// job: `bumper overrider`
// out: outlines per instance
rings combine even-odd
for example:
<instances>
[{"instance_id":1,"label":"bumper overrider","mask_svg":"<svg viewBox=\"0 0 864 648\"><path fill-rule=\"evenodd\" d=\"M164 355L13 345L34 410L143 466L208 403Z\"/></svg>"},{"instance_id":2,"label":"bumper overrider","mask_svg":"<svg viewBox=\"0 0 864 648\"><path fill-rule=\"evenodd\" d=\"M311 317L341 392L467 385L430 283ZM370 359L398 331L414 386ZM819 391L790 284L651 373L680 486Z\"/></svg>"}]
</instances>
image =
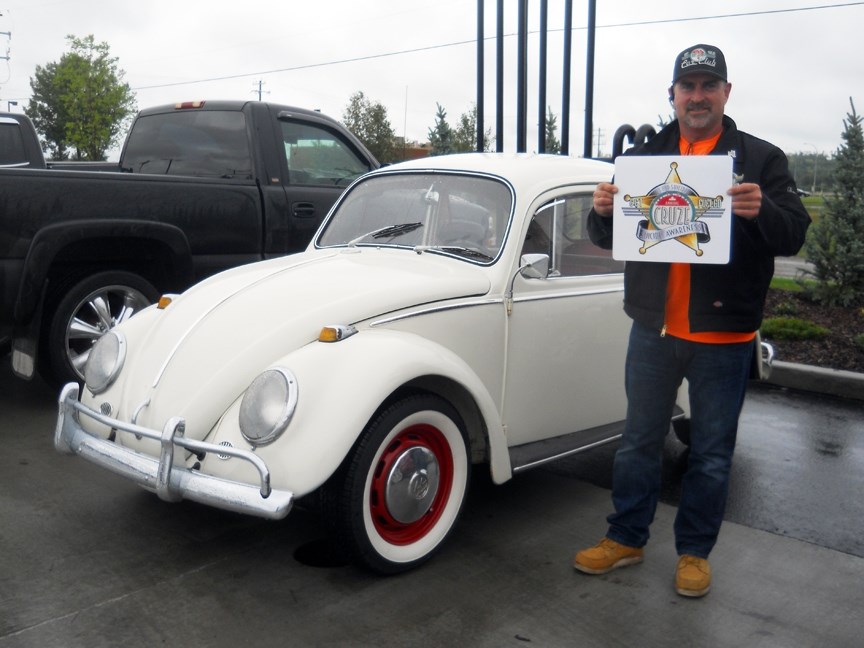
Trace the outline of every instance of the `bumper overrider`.
<instances>
[{"instance_id":1,"label":"bumper overrider","mask_svg":"<svg viewBox=\"0 0 864 648\"><path fill-rule=\"evenodd\" d=\"M158 495L163 501L176 502L187 499L222 509L270 519L283 519L290 511L294 497L292 492L271 489L270 472L264 461L253 452L184 438L185 421L177 416L168 420L161 432L114 419L95 411L79 402L79 387L77 383L68 383L59 396L59 409L54 442L55 447L60 453L75 454L135 482ZM227 455L252 464L260 474L260 484L250 484L226 480L199 472L174 463L174 452L177 447L202 457L208 453ZM116 444L113 439L120 433L130 434L155 440L160 443L161 452L158 459ZM80 424L80 416L88 417L112 429L111 439L103 439L90 434Z\"/></svg>"}]
</instances>

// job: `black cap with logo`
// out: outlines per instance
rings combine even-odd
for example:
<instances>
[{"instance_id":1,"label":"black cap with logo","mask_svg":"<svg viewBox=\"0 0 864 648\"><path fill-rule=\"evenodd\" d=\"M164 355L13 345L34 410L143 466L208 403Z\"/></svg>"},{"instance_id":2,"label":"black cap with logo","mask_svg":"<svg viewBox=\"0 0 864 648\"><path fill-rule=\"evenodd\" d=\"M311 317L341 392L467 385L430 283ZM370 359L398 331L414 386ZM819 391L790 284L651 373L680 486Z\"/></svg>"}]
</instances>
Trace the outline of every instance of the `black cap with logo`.
<instances>
[{"instance_id":1,"label":"black cap with logo","mask_svg":"<svg viewBox=\"0 0 864 648\"><path fill-rule=\"evenodd\" d=\"M713 75L727 82L727 71L725 58L721 50L715 46L704 44L697 44L686 49L680 53L676 59L673 74L672 83L674 84L684 76L695 73L705 73Z\"/></svg>"}]
</instances>

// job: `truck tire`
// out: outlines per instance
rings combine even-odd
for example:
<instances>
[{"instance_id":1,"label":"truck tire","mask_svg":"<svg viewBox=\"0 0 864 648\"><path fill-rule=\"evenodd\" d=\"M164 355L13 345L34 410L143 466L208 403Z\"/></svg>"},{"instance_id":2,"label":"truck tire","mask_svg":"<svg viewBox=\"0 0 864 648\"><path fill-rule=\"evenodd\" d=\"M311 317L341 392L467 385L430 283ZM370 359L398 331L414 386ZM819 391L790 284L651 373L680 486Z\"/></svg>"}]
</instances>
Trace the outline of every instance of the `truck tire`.
<instances>
[{"instance_id":1,"label":"truck tire","mask_svg":"<svg viewBox=\"0 0 864 648\"><path fill-rule=\"evenodd\" d=\"M102 335L158 299L159 293L151 283L137 274L125 271L103 271L58 287L50 303L57 304L47 315L50 321L41 358L44 378L50 383L56 386L72 381L82 383L84 367L91 348Z\"/></svg>"}]
</instances>

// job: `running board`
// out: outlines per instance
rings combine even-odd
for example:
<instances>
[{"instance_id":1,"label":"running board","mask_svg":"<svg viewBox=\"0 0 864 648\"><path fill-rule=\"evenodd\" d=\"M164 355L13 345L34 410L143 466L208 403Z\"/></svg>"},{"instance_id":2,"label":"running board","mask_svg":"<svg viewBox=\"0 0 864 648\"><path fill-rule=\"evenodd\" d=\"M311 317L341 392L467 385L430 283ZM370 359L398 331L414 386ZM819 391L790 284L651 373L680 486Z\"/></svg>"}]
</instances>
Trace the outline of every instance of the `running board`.
<instances>
[{"instance_id":1,"label":"running board","mask_svg":"<svg viewBox=\"0 0 864 648\"><path fill-rule=\"evenodd\" d=\"M624 420L590 429L563 435L556 437L512 447L509 452L513 475L536 467L616 441L621 438L624 426ZM672 421L684 418L684 411L676 404L672 417Z\"/></svg>"}]
</instances>

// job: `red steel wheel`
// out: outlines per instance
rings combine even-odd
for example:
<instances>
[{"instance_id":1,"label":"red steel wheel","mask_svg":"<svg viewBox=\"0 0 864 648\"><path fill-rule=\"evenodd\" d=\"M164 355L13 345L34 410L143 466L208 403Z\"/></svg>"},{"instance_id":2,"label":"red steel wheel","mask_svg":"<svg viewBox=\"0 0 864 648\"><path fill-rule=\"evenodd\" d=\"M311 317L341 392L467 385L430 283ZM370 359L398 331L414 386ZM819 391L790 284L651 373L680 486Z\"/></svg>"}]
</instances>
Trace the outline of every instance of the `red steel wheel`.
<instances>
[{"instance_id":1,"label":"red steel wheel","mask_svg":"<svg viewBox=\"0 0 864 648\"><path fill-rule=\"evenodd\" d=\"M355 562L381 573L396 573L413 568L431 557L450 533L460 513L467 492L470 474L469 452L463 422L455 409L441 397L425 394L406 397L383 410L368 425L354 450L328 485L326 518L333 527L338 544Z\"/></svg>"}]
</instances>

